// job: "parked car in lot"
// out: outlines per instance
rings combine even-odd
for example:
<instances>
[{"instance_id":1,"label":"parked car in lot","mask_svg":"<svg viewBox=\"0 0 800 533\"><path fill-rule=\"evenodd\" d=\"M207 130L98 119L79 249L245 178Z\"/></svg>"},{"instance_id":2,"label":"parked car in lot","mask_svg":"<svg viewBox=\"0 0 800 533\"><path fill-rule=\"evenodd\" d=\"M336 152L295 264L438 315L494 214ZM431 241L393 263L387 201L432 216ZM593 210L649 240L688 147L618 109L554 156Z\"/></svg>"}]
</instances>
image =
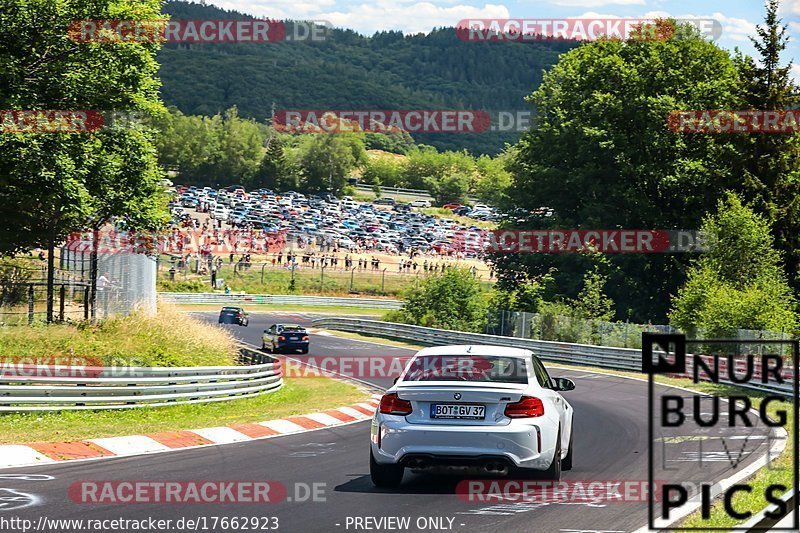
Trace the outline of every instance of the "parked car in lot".
<instances>
[{"instance_id":1,"label":"parked car in lot","mask_svg":"<svg viewBox=\"0 0 800 533\"><path fill-rule=\"evenodd\" d=\"M293 324L289 325L279 324L273 324L262 334L262 350L267 350L274 353L278 353L284 351L300 351L306 355L309 350L310 340L307 330L302 326Z\"/></svg>"},{"instance_id":2,"label":"parked car in lot","mask_svg":"<svg viewBox=\"0 0 800 533\"><path fill-rule=\"evenodd\" d=\"M575 389L574 382L565 378L551 378L540 360L528 349L473 345L426 348L415 355L392 387L386 391L372 420L370 448L370 471L372 482L378 487L392 487L400 485L406 468L419 472L456 467L461 471L475 469L482 475L504 475L512 470L542 471L547 479L559 480L562 470L571 470L573 463L573 409L559 392Z\"/></svg>"},{"instance_id":3,"label":"parked car in lot","mask_svg":"<svg viewBox=\"0 0 800 533\"><path fill-rule=\"evenodd\" d=\"M427 208L431 207L431 202L427 200L420 199L412 201L408 205L411 207L423 208Z\"/></svg>"},{"instance_id":4,"label":"parked car in lot","mask_svg":"<svg viewBox=\"0 0 800 533\"><path fill-rule=\"evenodd\" d=\"M395 205L396 203L395 199L386 197L382 198L379 198L371 202L375 205Z\"/></svg>"},{"instance_id":5,"label":"parked car in lot","mask_svg":"<svg viewBox=\"0 0 800 533\"><path fill-rule=\"evenodd\" d=\"M249 323L249 314L241 307L224 306L220 312L219 319L219 324L237 324L246 327Z\"/></svg>"}]
</instances>

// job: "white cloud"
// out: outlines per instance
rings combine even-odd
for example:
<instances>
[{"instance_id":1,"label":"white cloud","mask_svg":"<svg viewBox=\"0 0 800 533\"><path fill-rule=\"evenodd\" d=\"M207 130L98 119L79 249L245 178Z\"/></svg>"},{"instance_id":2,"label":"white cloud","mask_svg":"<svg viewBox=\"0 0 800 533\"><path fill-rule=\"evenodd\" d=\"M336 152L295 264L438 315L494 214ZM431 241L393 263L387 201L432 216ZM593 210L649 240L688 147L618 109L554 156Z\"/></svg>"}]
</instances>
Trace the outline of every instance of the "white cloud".
<instances>
[{"instance_id":1,"label":"white cloud","mask_svg":"<svg viewBox=\"0 0 800 533\"><path fill-rule=\"evenodd\" d=\"M256 2L244 0L215 0L214 4L227 9L233 9L257 16L281 19L300 19L304 18L329 21L335 26L352 29L369 35L379 30L400 30L406 33L430 32L433 27L456 26L460 20L485 18L498 19L510 18L509 11L506 6L498 4L486 4L482 7L459 4L445 6L413 0L378 0L374 2L339 6L336 0L317 0L310 2L287 0L280 0L268 2Z\"/></svg>"},{"instance_id":2,"label":"white cloud","mask_svg":"<svg viewBox=\"0 0 800 533\"><path fill-rule=\"evenodd\" d=\"M800 0L784 0L780 5L779 14L787 13L791 15L796 15L800 16Z\"/></svg>"},{"instance_id":3,"label":"white cloud","mask_svg":"<svg viewBox=\"0 0 800 533\"><path fill-rule=\"evenodd\" d=\"M790 66L790 76L793 78L796 83L800 83L800 64L795 63Z\"/></svg>"},{"instance_id":4,"label":"white cloud","mask_svg":"<svg viewBox=\"0 0 800 533\"><path fill-rule=\"evenodd\" d=\"M615 5L637 6L641 6L645 5L645 0L545 0L545 2L562 7L597 7Z\"/></svg>"},{"instance_id":5,"label":"white cloud","mask_svg":"<svg viewBox=\"0 0 800 533\"><path fill-rule=\"evenodd\" d=\"M609 5L645 5L645 0L545 0L547 3L563 7L599 7Z\"/></svg>"},{"instance_id":6,"label":"white cloud","mask_svg":"<svg viewBox=\"0 0 800 533\"><path fill-rule=\"evenodd\" d=\"M740 42L749 42L749 36L754 35L757 24L741 18L728 17L717 11L711 16L722 23L723 29L723 37L730 40Z\"/></svg>"}]
</instances>

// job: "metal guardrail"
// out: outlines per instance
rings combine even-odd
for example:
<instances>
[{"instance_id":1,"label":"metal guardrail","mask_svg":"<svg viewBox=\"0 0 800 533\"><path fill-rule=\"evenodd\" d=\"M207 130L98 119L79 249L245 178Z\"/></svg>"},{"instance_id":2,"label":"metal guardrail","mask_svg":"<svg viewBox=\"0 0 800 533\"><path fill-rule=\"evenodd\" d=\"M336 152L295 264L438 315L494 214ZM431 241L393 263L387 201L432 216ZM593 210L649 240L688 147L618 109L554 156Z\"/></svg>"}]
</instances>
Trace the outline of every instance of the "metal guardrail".
<instances>
[{"instance_id":1,"label":"metal guardrail","mask_svg":"<svg viewBox=\"0 0 800 533\"><path fill-rule=\"evenodd\" d=\"M275 391L283 386L281 364L276 358L247 348L240 348L240 361L250 364L243 366L204 367L93 367L22 365L17 369L6 366L0 376L0 412L106 409L120 409L222 401L254 396Z\"/></svg>"},{"instance_id":2,"label":"metal guardrail","mask_svg":"<svg viewBox=\"0 0 800 533\"><path fill-rule=\"evenodd\" d=\"M416 196L424 199L433 200L433 197L428 190L403 188L384 186L380 186L381 194L400 194L410 196ZM373 186L368 184L359 184L355 186L356 190L363 193L366 192L370 193L373 192ZM469 196L468 198L470 202L477 203L480 201L477 197Z\"/></svg>"},{"instance_id":3,"label":"metal guardrail","mask_svg":"<svg viewBox=\"0 0 800 533\"><path fill-rule=\"evenodd\" d=\"M370 320L334 317L327 317L314 320L315 325L321 327L410 340L416 343L432 345L465 344L485 344L528 349L544 360L559 363L573 364L636 372L641 372L641 351L637 349L566 343L490 335L478 333L462 332ZM772 392L790 397L793 393L793 385L789 381L782 384L735 385L746 387L764 392ZM687 358L687 371L691 372L691 358Z\"/></svg>"},{"instance_id":4,"label":"metal guardrail","mask_svg":"<svg viewBox=\"0 0 800 533\"><path fill-rule=\"evenodd\" d=\"M392 310L402 308L402 301L387 299L309 296L287 295L205 293L187 293L161 292L157 296L164 302L173 303L217 304L221 305L244 304L264 304L310 306L332 306L372 308Z\"/></svg>"}]
</instances>

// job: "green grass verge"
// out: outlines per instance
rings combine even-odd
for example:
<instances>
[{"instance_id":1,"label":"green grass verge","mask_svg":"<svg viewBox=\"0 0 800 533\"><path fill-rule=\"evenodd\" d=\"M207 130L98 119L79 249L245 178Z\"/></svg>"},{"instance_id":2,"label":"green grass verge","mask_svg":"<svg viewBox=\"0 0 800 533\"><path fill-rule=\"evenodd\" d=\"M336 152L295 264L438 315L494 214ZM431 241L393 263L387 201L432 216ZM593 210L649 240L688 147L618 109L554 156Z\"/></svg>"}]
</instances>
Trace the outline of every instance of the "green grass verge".
<instances>
[{"instance_id":1,"label":"green grass verge","mask_svg":"<svg viewBox=\"0 0 800 533\"><path fill-rule=\"evenodd\" d=\"M235 364L238 351L235 339L223 328L208 324L176 311L169 306L159 305L159 315L151 316L141 313L134 313L126 317L113 318L94 323L59 324L5 327L0 329L0 358L10 363L23 358L34 358L42 360L44 364L55 359L89 359L92 365L173 366L221 366Z\"/></svg>"},{"instance_id":2,"label":"green grass verge","mask_svg":"<svg viewBox=\"0 0 800 533\"><path fill-rule=\"evenodd\" d=\"M370 397L368 393L349 383L327 378L298 378L287 379L283 388L275 392L250 398L213 403L180 405L166 407L105 411L70 411L47 413L12 413L0 415L0 444L14 444L82 440L86 439L204 428L239 423L256 422L330 409L363 401Z\"/></svg>"}]
</instances>

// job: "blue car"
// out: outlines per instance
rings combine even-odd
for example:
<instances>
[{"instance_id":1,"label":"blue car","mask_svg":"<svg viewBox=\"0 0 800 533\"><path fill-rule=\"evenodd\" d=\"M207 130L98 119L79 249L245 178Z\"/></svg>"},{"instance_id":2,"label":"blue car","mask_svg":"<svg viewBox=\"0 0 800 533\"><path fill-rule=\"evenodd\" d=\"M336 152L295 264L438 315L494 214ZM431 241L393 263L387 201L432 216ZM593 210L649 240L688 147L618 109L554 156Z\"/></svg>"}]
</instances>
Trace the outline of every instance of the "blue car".
<instances>
[{"instance_id":1,"label":"blue car","mask_svg":"<svg viewBox=\"0 0 800 533\"><path fill-rule=\"evenodd\" d=\"M278 353L286 351L300 351L304 354L308 354L310 341L308 333L304 327L294 324L289 325L283 324L273 324L270 328L264 331L262 338L262 350Z\"/></svg>"}]
</instances>

